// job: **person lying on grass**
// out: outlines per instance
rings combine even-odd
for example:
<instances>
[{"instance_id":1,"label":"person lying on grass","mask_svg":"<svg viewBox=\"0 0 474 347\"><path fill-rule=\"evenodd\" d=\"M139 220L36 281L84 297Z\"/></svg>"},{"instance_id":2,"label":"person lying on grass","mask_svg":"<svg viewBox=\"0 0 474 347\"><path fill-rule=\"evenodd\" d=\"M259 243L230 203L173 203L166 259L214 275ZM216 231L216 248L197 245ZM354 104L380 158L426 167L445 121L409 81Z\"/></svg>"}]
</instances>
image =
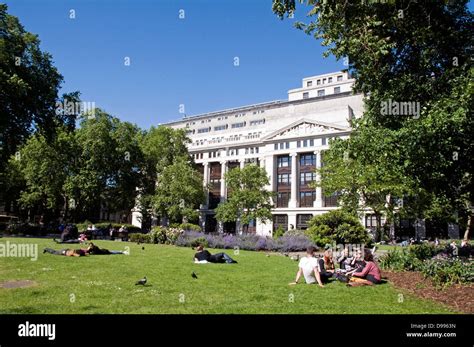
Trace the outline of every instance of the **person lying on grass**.
<instances>
[{"instance_id":1,"label":"person lying on grass","mask_svg":"<svg viewBox=\"0 0 474 347\"><path fill-rule=\"evenodd\" d=\"M322 284L319 268L318 259L313 256L315 251L314 247L309 246L306 251L306 256L301 258L298 266L299 268L294 282L289 283L289 285L296 285L300 279L301 275L303 275L307 284L313 284L318 283L319 287L323 287L323 282Z\"/></svg>"},{"instance_id":2,"label":"person lying on grass","mask_svg":"<svg viewBox=\"0 0 474 347\"><path fill-rule=\"evenodd\" d=\"M44 253L49 253L55 255L69 256L76 257L85 256L89 254L83 249L68 249L56 250L49 248L45 248L43 252Z\"/></svg>"},{"instance_id":3,"label":"person lying on grass","mask_svg":"<svg viewBox=\"0 0 474 347\"><path fill-rule=\"evenodd\" d=\"M120 254L124 254L128 255L129 253L126 251L117 251L99 248L99 247L95 245L91 242L88 247L87 246L86 252L91 255L105 255Z\"/></svg>"},{"instance_id":4,"label":"person lying on grass","mask_svg":"<svg viewBox=\"0 0 474 347\"><path fill-rule=\"evenodd\" d=\"M197 263L208 263L206 262L215 263L236 263L238 262L234 260L229 256L225 253L219 253L212 255L209 251L205 250L204 249L203 245L199 245L196 249L197 253L194 256L194 262Z\"/></svg>"},{"instance_id":5,"label":"person lying on grass","mask_svg":"<svg viewBox=\"0 0 474 347\"><path fill-rule=\"evenodd\" d=\"M44 249L43 253L49 253L55 255L72 256L77 257L89 255L101 255L124 254L129 254L125 251L111 251L106 249L102 249L92 243L91 244L85 249L68 249L56 250L49 248Z\"/></svg>"},{"instance_id":6,"label":"person lying on grass","mask_svg":"<svg viewBox=\"0 0 474 347\"><path fill-rule=\"evenodd\" d=\"M353 286L370 285L377 284L381 283L381 274L380 270L378 266L374 261L372 252L365 250L364 259L366 264L362 271L353 273L348 286Z\"/></svg>"}]
</instances>

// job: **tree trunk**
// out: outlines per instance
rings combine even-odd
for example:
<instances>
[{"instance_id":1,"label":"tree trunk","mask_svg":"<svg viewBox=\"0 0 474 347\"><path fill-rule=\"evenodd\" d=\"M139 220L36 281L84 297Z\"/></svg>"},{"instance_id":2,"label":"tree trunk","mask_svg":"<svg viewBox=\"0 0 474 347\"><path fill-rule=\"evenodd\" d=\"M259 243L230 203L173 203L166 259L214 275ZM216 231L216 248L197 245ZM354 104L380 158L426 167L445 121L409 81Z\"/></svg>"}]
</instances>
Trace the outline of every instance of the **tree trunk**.
<instances>
[{"instance_id":1,"label":"tree trunk","mask_svg":"<svg viewBox=\"0 0 474 347\"><path fill-rule=\"evenodd\" d=\"M467 222L466 229L464 235L464 240L469 240L470 228L471 230L472 224L472 216L473 212L472 207L470 208L469 209Z\"/></svg>"}]
</instances>

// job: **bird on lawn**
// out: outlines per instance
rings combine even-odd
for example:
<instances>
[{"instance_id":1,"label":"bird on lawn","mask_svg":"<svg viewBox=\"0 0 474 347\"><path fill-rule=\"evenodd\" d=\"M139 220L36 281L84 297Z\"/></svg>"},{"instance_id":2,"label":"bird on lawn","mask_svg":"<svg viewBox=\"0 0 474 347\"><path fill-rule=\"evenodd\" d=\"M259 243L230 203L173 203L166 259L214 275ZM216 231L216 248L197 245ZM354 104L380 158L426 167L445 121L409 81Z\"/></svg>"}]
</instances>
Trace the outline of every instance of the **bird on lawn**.
<instances>
[{"instance_id":1,"label":"bird on lawn","mask_svg":"<svg viewBox=\"0 0 474 347\"><path fill-rule=\"evenodd\" d=\"M135 285L142 285L144 286L147 282L147 278L145 275L144 278L141 279L136 282Z\"/></svg>"},{"instance_id":2,"label":"bird on lawn","mask_svg":"<svg viewBox=\"0 0 474 347\"><path fill-rule=\"evenodd\" d=\"M198 279L198 278L195 272L193 270L192 277L192 278L197 279Z\"/></svg>"},{"instance_id":3,"label":"bird on lawn","mask_svg":"<svg viewBox=\"0 0 474 347\"><path fill-rule=\"evenodd\" d=\"M142 250L145 250L145 248L146 247L142 246Z\"/></svg>"}]
</instances>

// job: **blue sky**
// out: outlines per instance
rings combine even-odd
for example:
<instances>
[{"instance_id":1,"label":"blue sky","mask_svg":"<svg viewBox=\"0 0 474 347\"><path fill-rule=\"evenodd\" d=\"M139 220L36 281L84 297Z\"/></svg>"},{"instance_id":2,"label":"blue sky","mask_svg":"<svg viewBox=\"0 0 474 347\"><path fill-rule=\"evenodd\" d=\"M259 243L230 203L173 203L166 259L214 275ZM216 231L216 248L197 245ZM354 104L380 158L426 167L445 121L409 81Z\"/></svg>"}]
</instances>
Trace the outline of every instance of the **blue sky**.
<instances>
[{"instance_id":1,"label":"blue sky","mask_svg":"<svg viewBox=\"0 0 474 347\"><path fill-rule=\"evenodd\" d=\"M79 90L84 101L90 101L123 120L130 121L144 128L180 118L179 105L184 104L186 114L191 115L250 104L287 98L287 90L300 86L303 77L340 70L345 66L332 57L322 58L323 47L316 40L291 26L296 19L304 19L305 11L296 12L295 19L279 20L271 11L271 0L83 0L8 0L9 13L18 17L27 30L40 36L42 49L52 54L55 65L64 77L63 92ZM125 57L130 57L130 66L124 66ZM74 10L76 18L70 20L70 10ZM234 57L238 57L240 65L234 67ZM179 19L180 10L184 10L185 19Z\"/></svg>"},{"instance_id":2,"label":"blue sky","mask_svg":"<svg viewBox=\"0 0 474 347\"><path fill-rule=\"evenodd\" d=\"M300 87L302 77L339 70L344 66L333 58L322 59L323 50L317 41L291 26L294 20L281 21L271 12L271 0L154 0L95 0L68 1L62 0L6 0L9 13L18 17L27 30L39 35L42 49L52 54L56 66L64 77L63 92L79 90L84 101L93 101L100 107L123 120L131 121L144 128L171 120L180 119L179 105L184 103L186 114L190 115L284 98L288 89ZM130 66L124 66L124 57L130 57ZM69 19L71 9L75 10L76 19ZM240 66L234 67L234 57L239 57ZM185 18L179 19L180 8L184 10ZM294 18L304 18L304 11Z\"/></svg>"}]
</instances>

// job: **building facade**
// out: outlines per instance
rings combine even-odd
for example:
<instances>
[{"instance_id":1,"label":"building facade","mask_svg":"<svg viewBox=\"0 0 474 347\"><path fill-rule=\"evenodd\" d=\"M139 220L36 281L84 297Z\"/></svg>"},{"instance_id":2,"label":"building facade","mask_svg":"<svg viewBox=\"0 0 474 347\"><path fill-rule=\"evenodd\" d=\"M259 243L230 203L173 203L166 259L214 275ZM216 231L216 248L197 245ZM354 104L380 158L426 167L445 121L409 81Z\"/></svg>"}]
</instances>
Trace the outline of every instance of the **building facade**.
<instances>
[{"instance_id":1,"label":"building facade","mask_svg":"<svg viewBox=\"0 0 474 347\"><path fill-rule=\"evenodd\" d=\"M192 141L188 147L190 152L204 177L204 184L209 187L206 203L200 207L200 223L203 229L208 232L218 231L232 233L241 229L234 223L218 224L214 217L214 209L218 204L226 199L227 191L224 177L226 172L236 167L242 167L248 163L255 163L265 169L270 179L267 189L275 193L273 219L264 223L257 221L249 226L248 231L270 236L276 228L291 229L304 229L312 216L324 213L337 207L337 196L326 197L320 188L311 188L310 183L317 179L315 169L321 165L323 151L328 148L329 140L335 138L347 138L351 132L350 120L361 116L363 111L363 95L352 93L352 87L355 81L347 72L336 72L328 74L304 78L301 87L288 91L288 100L267 102L188 117L163 125L178 129L186 129L188 136Z\"/></svg>"}]
</instances>

